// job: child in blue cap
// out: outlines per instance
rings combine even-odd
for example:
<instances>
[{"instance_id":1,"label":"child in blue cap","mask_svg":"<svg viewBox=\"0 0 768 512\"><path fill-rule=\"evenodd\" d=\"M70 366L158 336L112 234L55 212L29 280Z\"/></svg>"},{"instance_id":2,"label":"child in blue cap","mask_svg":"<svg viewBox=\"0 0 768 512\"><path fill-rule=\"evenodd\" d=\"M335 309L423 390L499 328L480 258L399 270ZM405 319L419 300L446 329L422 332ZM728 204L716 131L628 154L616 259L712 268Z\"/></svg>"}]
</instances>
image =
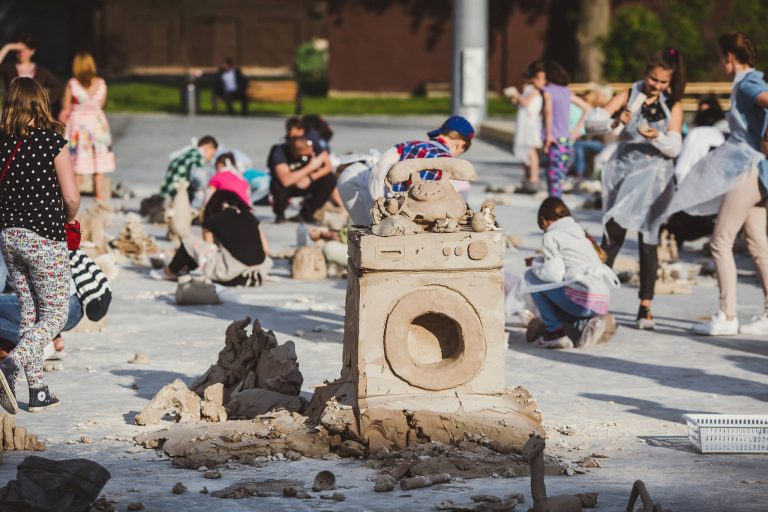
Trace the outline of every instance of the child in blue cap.
<instances>
[{"instance_id":1,"label":"child in blue cap","mask_svg":"<svg viewBox=\"0 0 768 512\"><path fill-rule=\"evenodd\" d=\"M338 188L350 216L353 225L371 225L370 210L375 199L386 195L387 191L385 186L386 176L392 165L402 160L418 158L458 157L468 150L475 135L475 131L470 122L460 116L451 116L438 128L427 133L428 139L407 141L396 145L385 152L374 166L356 164L345 170L339 177ZM423 171L422 179L440 179L440 171ZM407 190L407 184L394 184L393 191ZM464 182L454 182L454 186L460 191L469 185Z\"/></svg>"}]
</instances>

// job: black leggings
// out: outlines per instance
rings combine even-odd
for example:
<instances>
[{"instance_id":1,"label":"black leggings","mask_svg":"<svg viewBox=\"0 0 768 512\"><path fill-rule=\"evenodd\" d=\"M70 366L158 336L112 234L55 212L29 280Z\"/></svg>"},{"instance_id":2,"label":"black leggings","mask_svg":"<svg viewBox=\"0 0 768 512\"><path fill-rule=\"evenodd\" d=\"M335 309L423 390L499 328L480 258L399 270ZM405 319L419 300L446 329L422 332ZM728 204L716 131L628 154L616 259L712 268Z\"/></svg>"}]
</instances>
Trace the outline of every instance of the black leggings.
<instances>
[{"instance_id":1,"label":"black leggings","mask_svg":"<svg viewBox=\"0 0 768 512\"><path fill-rule=\"evenodd\" d=\"M273 172L271 179L271 183L270 188L273 199L273 210L275 214L282 215L288 206L290 198L300 196L304 197L300 212L301 217L306 221L312 221L314 213L321 208L331 196L336 185L336 179L334 174L328 174L312 182L309 187L305 189L301 189L295 186L287 187L283 186Z\"/></svg>"},{"instance_id":2,"label":"black leggings","mask_svg":"<svg viewBox=\"0 0 768 512\"><path fill-rule=\"evenodd\" d=\"M639 250L640 268L639 281L640 285L639 298L642 300L653 300L654 290L658 269L658 262L657 245L644 244L642 235L639 235ZM611 219L606 225L606 229L601 242L601 248L606 252L607 258L607 265L612 267L615 260L624 242L627 230Z\"/></svg>"},{"instance_id":3,"label":"black leggings","mask_svg":"<svg viewBox=\"0 0 768 512\"><path fill-rule=\"evenodd\" d=\"M198 267L198 263L188 254L183 244L182 244L177 251L168 265L168 269L175 274L179 274L186 270L186 271L190 271L194 270Z\"/></svg>"}]
</instances>

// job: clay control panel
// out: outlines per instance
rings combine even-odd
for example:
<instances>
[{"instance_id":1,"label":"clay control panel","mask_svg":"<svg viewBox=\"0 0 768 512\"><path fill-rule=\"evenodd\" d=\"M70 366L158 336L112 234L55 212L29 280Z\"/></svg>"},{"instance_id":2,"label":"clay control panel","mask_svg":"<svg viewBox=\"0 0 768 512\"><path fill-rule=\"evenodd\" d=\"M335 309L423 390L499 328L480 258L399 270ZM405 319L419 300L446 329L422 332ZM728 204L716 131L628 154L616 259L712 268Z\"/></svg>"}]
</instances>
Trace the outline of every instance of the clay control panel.
<instances>
[{"instance_id":1,"label":"clay control panel","mask_svg":"<svg viewBox=\"0 0 768 512\"><path fill-rule=\"evenodd\" d=\"M365 233L359 233L359 243L350 243L350 260L359 269L400 271L409 270L433 270L494 269L503 267L503 236L501 231L477 233L468 231L453 233L424 233L413 235L382 237Z\"/></svg>"}]
</instances>

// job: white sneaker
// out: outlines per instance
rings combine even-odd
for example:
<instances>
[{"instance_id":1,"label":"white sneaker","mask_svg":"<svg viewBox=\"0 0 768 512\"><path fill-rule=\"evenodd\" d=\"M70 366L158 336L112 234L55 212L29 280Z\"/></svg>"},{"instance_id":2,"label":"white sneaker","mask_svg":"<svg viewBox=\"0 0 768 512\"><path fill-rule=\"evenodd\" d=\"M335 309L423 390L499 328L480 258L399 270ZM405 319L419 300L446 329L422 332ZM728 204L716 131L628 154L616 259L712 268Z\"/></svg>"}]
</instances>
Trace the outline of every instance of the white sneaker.
<instances>
[{"instance_id":1,"label":"white sneaker","mask_svg":"<svg viewBox=\"0 0 768 512\"><path fill-rule=\"evenodd\" d=\"M579 340L577 346L584 348L592 346L598 343L602 338L606 330L607 325L605 320L601 316L597 316L589 320L589 321L582 332Z\"/></svg>"},{"instance_id":2,"label":"white sneaker","mask_svg":"<svg viewBox=\"0 0 768 512\"><path fill-rule=\"evenodd\" d=\"M51 357L52 357L55 352L55 350L53 342L50 342L45 345L43 352L43 361L47 360Z\"/></svg>"},{"instance_id":3,"label":"white sneaker","mask_svg":"<svg viewBox=\"0 0 768 512\"><path fill-rule=\"evenodd\" d=\"M739 330L740 334L761 335L768 335L768 314L765 313L758 316L752 317L748 323L742 325Z\"/></svg>"},{"instance_id":4,"label":"white sneaker","mask_svg":"<svg viewBox=\"0 0 768 512\"><path fill-rule=\"evenodd\" d=\"M693 324L692 329L694 333L702 335L719 336L729 336L738 334L739 328L738 319L736 318L728 320L724 312L718 310L717 314L713 315L709 321Z\"/></svg>"}]
</instances>

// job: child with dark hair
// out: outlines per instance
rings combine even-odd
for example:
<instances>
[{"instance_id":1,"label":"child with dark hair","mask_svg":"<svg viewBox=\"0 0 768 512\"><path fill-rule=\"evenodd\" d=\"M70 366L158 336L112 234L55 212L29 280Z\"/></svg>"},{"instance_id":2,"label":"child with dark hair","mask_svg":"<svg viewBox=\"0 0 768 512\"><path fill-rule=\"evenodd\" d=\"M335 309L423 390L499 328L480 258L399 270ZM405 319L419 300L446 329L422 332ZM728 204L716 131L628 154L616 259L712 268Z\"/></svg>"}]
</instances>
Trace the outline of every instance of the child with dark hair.
<instances>
[{"instance_id":1,"label":"child with dark hair","mask_svg":"<svg viewBox=\"0 0 768 512\"><path fill-rule=\"evenodd\" d=\"M637 329L653 329L655 325L651 311L658 266L657 248L660 227L665 217L663 213L674 195L674 158L679 155L682 144L681 132L683 113L681 101L685 87L685 74L682 55L673 47L653 55L647 62L644 79L634 83L631 88L616 95L603 109L595 109L587 118L587 131L595 134L606 133L622 128L618 146L602 173L602 189L604 234L601 245L608 255L607 264L611 267L623 244L628 229L639 232L640 272L640 305L636 319Z\"/></svg>"},{"instance_id":2,"label":"child with dark hair","mask_svg":"<svg viewBox=\"0 0 768 512\"><path fill-rule=\"evenodd\" d=\"M695 215L717 215L711 246L720 291L718 311L708 321L693 325L693 331L698 334L721 336L738 334L761 335L768 334L768 242L765 203L768 187L768 163L765 159L766 131L768 127L768 89L762 73L753 69L757 62L756 44L742 32L722 35L719 41L721 62L726 73L735 77L728 116L730 135L726 142L700 160L692 167L666 211L667 216L679 211ZM747 245L756 265L764 293L762 312L746 324L739 325L736 300L737 284L737 271L732 250L735 238L743 226L746 235Z\"/></svg>"},{"instance_id":3,"label":"child with dark hair","mask_svg":"<svg viewBox=\"0 0 768 512\"><path fill-rule=\"evenodd\" d=\"M576 223L567 207L560 198L549 197L542 202L538 214L538 225L545 232L542 245L542 256L527 259L525 263L531 267L525 277L526 291L530 293L539 311L545 330L543 337L535 342L538 347L554 349L578 347L585 347L606 341L616 330L615 319L607 313L611 289L619 286L618 280L612 271L603 264L601 251L594 240Z\"/></svg>"},{"instance_id":4,"label":"child with dark hair","mask_svg":"<svg viewBox=\"0 0 768 512\"><path fill-rule=\"evenodd\" d=\"M168 166L160 192L163 196L171 198L176 195L176 188L179 181L185 180L190 182L189 194L191 199L197 189L204 186L207 182L199 183L193 183L193 176L195 172L211 162L215 156L219 145L217 141L213 136L205 135L199 139L194 147L189 147L174 155Z\"/></svg>"},{"instance_id":5,"label":"child with dark hair","mask_svg":"<svg viewBox=\"0 0 768 512\"><path fill-rule=\"evenodd\" d=\"M236 165L237 164L235 156L232 152L227 152L219 155L215 161L215 175L209 180L205 201L205 205L212 195L218 190L228 190L237 194L246 205L250 204L250 185L241 174Z\"/></svg>"},{"instance_id":6,"label":"child with dark hair","mask_svg":"<svg viewBox=\"0 0 768 512\"><path fill-rule=\"evenodd\" d=\"M259 222L250 211L250 206L235 193L227 190L218 190L210 198L203 212L203 238L192 236L185 237L170 263L164 269L151 271L150 275L157 280L174 280L180 275L198 269L207 277L213 281L227 286L247 286L260 285L264 275L272 268L272 261L269 257L269 246Z\"/></svg>"},{"instance_id":7,"label":"child with dark hair","mask_svg":"<svg viewBox=\"0 0 768 512\"><path fill-rule=\"evenodd\" d=\"M553 61L545 61L544 66L547 84L542 91L544 102L543 148L547 161L547 171L546 176L549 197L558 197L562 195L562 181L565 177L573 155L573 142L581 128L584 117L592 108L589 104L579 97L574 95L568 86L570 80L568 74L560 65ZM582 110L582 116L577 122L573 134L570 128L570 108L572 102Z\"/></svg>"}]
</instances>

